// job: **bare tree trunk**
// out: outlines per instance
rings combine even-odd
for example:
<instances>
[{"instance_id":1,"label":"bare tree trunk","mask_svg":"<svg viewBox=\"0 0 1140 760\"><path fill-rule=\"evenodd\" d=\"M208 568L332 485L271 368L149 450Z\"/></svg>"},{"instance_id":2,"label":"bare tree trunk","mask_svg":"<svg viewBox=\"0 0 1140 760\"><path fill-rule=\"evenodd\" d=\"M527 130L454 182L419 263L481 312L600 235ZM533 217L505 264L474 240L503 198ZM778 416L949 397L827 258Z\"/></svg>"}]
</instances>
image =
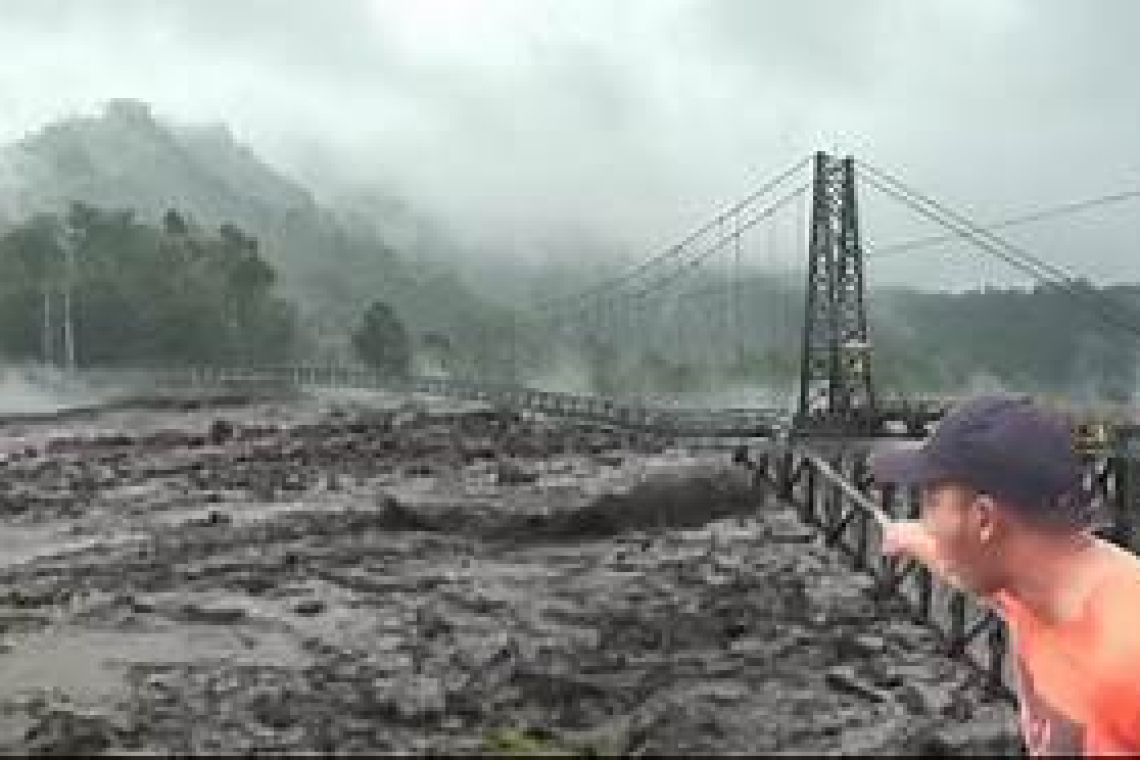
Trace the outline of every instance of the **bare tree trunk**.
<instances>
[{"instance_id":1,"label":"bare tree trunk","mask_svg":"<svg viewBox=\"0 0 1140 760\"><path fill-rule=\"evenodd\" d=\"M66 361L67 371L72 372L75 368L75 344L73 320L72 307L72 284L69 276L68 284L64 292L64 320Z\"/></svg>"},{"instance_id":2,"label":"bare tree trunk","mask_svg":"<svg viewBox=\"0 0 1140 760\"><path fill-rule=\"evenodd\" d=\"M52 326L51 313L51 295L50 286L45 282L43 285L43 308L42 313L43 317L42 334L42 352L43 362L46 366L53 362L52 350L53 348L53 343L51 330Z\"/></svg>"}]
</instances>

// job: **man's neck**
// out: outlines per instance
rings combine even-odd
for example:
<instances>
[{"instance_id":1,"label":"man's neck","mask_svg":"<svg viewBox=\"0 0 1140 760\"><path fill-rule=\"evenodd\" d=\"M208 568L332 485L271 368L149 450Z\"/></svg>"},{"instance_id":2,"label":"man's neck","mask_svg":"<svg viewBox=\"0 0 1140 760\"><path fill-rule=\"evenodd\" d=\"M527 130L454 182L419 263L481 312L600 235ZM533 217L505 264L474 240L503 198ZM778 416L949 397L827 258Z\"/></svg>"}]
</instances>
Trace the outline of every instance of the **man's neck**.
<instances>
[{"instance_id":1,"label":"man's neck","mask_svg":"<svg viewBox=\"0 0 1140 760\"><path fill-rule=\"evenodd\" d=\"M1019 536L1006 550L1006 561L1013 570L1005 585L1006 591L1021 602L1034 616L1050 625L1062 624L1080 616L1089 595L1104 576L1106 564L1099 540L1089 533L1062 535L1034 534Z\"/></svg>"}]
</instances>

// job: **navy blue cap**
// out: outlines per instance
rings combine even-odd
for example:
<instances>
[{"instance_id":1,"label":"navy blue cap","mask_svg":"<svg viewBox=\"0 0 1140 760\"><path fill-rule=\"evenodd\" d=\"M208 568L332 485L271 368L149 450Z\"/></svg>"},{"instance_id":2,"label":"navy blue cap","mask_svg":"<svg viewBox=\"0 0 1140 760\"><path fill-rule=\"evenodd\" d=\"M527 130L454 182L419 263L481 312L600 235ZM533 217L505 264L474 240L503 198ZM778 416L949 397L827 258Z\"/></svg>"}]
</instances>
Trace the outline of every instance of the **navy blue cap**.
<instances>
[{"instance_id":1,"label":"navy blue cap","mask_svg":"<svg viewBox=\"0 0 1140 760\"><path fill-rule=\"evenodd\" d=\"M1069 421L1062 415L1035 405L1029 397L1003 394L987 394L973 397L961 403L940 420L932 436L922 445L884 445L875 450L870 461L871 471L876 481L901 485L919 485L945 480L962 483L1012 505L1035 511L1051 511L1059 507L1070 515L1088 495L1081 493L1082 471L1080 459L1076 451Z\"/></svg>"}]
</instances>

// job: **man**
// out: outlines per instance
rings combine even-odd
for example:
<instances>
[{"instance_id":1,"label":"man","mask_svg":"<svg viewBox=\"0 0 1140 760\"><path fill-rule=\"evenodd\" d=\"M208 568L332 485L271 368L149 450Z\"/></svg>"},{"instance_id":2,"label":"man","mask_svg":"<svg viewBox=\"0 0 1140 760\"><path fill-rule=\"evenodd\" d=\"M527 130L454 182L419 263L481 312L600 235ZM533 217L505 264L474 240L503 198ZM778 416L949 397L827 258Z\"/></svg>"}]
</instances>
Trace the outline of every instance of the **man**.
<instances>
[{"instance_id":1,"label":"man","mask_svg":"<svg viewBox=\"0 0 1140 760\"><path fill-rule=\"evenodd\" d=\"M1089 529L1089 502L1081 487L1081 470L1068 421L1020 397L987 394L966 401L943 418L925 445L888 445L874 451L870 466L877 482L920 486L922 494L921 520L892 522L884 528L884 553L918 559L947 581L976 595L1004 618L1011 636L1023 733L1029 754L1140 754L1140 557L1095 536Z\"/></svg>"}]
</instances>

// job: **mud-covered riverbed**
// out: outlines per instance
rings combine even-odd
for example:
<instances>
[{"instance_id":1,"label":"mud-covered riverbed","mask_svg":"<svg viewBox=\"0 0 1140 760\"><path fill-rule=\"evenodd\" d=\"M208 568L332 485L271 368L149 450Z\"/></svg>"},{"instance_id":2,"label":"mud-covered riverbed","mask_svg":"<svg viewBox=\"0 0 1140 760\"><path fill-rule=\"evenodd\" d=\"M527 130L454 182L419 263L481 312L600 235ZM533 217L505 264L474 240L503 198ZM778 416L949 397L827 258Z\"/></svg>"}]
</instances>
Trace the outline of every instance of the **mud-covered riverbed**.
<instances>
[{"instance_id":1,"label":"mud-covered riverbed","mask_svg":"<svg viewBox=\"0 0 1140 760\"><path fill-rule=\"evenodd\" d=\"M510 750L622 753L820 752L824 753L1017 752L1012 710L985 700L972 672L938 654L932 634L871 601L866 587L725 454L689 455L649 436L419 400L315 401L132 411L4 425L0 440L0 749L23 752L500 752Z\"/></svg>"}]
</instances>

